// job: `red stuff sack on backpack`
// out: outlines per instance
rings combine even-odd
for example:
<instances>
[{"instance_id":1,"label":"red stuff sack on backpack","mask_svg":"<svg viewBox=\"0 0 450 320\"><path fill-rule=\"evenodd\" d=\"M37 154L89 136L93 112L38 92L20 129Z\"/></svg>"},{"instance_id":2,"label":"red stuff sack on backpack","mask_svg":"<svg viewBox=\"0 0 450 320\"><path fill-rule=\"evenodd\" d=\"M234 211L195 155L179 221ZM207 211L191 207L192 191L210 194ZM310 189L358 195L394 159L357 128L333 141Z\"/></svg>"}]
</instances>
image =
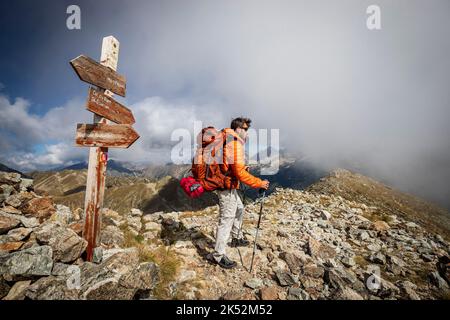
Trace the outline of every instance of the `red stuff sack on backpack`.
<instances>
[{"instance_id":1,"label":"red stuff sack on backpack","mask_svg":"<svg viewBox=\"0 0 450 320\"><path fill-rule=\"evenodd\" d=\"M182 188L185 192L190 198L197 198L201 196L204 192L205 191L202 185L196 180L191 176L189 176L181 179L180 184Z\"/></svg>"}]
</instances>

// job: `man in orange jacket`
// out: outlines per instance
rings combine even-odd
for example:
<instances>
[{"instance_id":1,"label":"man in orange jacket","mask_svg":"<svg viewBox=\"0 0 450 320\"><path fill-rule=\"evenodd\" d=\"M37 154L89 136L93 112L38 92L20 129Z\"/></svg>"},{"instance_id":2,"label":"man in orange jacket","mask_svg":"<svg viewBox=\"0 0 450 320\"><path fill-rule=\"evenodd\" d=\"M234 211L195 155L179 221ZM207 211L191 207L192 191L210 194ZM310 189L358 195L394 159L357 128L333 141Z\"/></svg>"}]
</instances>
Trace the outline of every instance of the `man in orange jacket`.
<instances>
[{"instance_id":1,"label":"man in orange jacket","mask_svg":"<svg viewBox=\"0 0 450 320\"><path fill-rule=\"evenodd\" d=\"M231 244L233 247L250 245L248 241L240 237L239 232L242 224L244 212L244 206L238 194L237 190L241 182L253 188L258 188L268 189L269 185L269 181L260 179L252 175L248 172L245 163L245 143L247 136L247 132L251 123L250 119L240 117L232 120L230 128L225 129L226 137L226 143L224 149L224 162L221 166L222 172L226 172L231 178L231 182L227 185L225 190L217 190L217 194L219 199L219 223L216 234L216 241L215 250L212 255L214 259L221 267L229 269L236 266L236 262L229 259L226 255L226 247L231 233L232 239Z\"/></svg>"}]
</instances>

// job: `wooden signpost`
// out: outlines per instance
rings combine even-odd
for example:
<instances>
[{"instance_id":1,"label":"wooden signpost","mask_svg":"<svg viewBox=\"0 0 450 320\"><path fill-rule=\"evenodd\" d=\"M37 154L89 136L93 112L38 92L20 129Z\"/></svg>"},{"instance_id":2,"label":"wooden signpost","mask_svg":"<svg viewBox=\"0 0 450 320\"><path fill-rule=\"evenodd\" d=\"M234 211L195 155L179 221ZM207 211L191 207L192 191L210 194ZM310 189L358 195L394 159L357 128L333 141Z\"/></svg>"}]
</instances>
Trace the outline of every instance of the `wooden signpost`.
<instances>
[{"instance_id":1,"label":"wooden signpost","mask_svg":"<svg viewBox=\"0 0 450 320\"><path fill-rule=\"evenodd\" d=\"M114 93L125 97L126 85L125 78L116 72L119 52L119 42L112 36L103 38L101 58L101 63L82 55L70 61L70 63L81 80L96 86L98 88L90 88L86 109L94 113L94 124L77 124L76 141L76 146L90 147L85 202L85 216L83 234L88 243L87 250L87 261L92 261L95 248L97 248L101 227L101 210L103 203L108 152L108 147L127 148L140 137L131 126L136 122L130 110L112 98Z\"/></svg>"}]
</instances>

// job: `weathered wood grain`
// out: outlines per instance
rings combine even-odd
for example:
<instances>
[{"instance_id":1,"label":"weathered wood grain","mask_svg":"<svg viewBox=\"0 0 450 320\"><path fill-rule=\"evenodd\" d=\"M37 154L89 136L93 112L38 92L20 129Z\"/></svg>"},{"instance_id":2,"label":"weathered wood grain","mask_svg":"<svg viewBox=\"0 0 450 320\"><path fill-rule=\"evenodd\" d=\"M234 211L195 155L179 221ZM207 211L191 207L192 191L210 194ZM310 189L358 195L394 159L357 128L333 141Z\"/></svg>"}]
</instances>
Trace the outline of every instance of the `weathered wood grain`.
<instances>
[{"instance_id":1,"label":"weathered wood grain","mask_svg":"<svg viewBox=\"0 0 450 320\"><path fill-rule=\"evenodd\" d=\"M124 76L120 75L114 70L109 67L102 65L96 61L84 55L80 55L80 56L70 61L70 63L81 80L97 86L106 90L109 90L119 95L124 97L126 93L126 80Z\"/></svg>"},{"instance_id":2,"label":"weathered wood grain","mask_svg":"<svg viewBox=\"0 0 450 320\"><path fill-rule=\"evenodd\" d=\"M86 108L90 111L101 116L119 124L134 124L135 120L131 110L127 108L115 100L96 89L90 87L89 94Z\"/></svg>"},{"instance_id":3,"label":"weathered wood grain","mask_svg":"<svg viewBox=\"0 0 450 320\"><path fill-rule=\"evenodd\" d=\"M97 123L93 124L77 124L76 141L76 146L93 147L104 147L127 148L133 144L139 137L136 131L132 127L131 125L123 124L107 124Z\"/></svg>"}]
</instances>

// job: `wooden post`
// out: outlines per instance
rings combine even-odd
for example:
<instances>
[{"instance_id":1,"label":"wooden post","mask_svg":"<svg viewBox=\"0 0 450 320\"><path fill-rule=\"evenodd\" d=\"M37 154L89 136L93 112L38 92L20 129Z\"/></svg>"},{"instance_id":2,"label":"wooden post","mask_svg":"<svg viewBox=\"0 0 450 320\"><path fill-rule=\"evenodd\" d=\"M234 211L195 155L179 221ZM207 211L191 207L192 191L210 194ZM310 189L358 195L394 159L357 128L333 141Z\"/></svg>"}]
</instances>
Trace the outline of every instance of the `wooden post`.
<instances>
[{"instance_id":1,"label":"wooden post","mask_svg":"<svg viewBox=\"0 0 450 320\"><path fill-rule=\"evenodd\" d=\"M85 202L85 221L83 233L83 237L87 240L88 244L86 251L87 253L86 261L92 261L95 247L97 247L101 228L101 209L103 204L105 184L105 179L107 164L108 148L104 147L91 147L89 151L89 158ZM119 49L119 41L112 36L104 37L102 43L101 64L110 68L116 72L117 68ZM110 121L95 114L94 115L94 123L107 123ZM97 89L111 97L113 96L112 92L99 88Z\"/></svg>"}]
</instances>

